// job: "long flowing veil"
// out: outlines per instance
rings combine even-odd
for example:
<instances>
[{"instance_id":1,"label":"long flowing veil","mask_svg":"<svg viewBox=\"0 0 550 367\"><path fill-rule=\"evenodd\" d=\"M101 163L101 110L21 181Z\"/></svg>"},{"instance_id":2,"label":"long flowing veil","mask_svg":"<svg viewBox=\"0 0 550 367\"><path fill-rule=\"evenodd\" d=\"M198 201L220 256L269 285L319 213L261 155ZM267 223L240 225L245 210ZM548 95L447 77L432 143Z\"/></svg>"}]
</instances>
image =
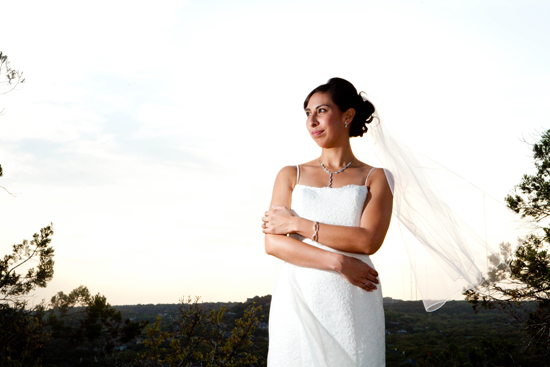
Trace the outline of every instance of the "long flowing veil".
<instances>
[{"instance_id":1,"label":"long flowing veil","mask_svg":"<svg viewBox=\"0 0 550 367\"><path fill-rule=\"evenodd\" d=\"M387 178L394 195L393 220L397 220L421 297L426 311L434 311L461 294L465 290L478 286L493 266L506 266L499 249L516 243L519 236L526 232L527 228L520 216L466 180L442 165L412 149L397 140L379 116L375 116L374 120L369 126L368 132L362 139L367 141L363 154L367 155L369 164L377 164L385 169ZM362 92L362 98L367 96Z\"/></svg>"}]
</instances>

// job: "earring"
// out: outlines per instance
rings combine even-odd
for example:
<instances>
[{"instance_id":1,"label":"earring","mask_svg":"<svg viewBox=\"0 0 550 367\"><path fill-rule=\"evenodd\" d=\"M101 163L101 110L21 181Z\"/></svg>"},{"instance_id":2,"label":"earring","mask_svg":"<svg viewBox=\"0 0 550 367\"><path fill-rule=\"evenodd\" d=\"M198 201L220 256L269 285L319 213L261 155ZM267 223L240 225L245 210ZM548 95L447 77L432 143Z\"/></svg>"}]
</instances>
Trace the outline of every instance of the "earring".
<instances>
[{"instance_id":1,"label":"earring","mask_svg":"<svg viewBox=\"0 0 550 367\"><path fill-rule=\"evenodd\" d=\"M345 122L345 128L349 127L348 126L348 122L346 120Z\"/></svg>"}]
</instances>

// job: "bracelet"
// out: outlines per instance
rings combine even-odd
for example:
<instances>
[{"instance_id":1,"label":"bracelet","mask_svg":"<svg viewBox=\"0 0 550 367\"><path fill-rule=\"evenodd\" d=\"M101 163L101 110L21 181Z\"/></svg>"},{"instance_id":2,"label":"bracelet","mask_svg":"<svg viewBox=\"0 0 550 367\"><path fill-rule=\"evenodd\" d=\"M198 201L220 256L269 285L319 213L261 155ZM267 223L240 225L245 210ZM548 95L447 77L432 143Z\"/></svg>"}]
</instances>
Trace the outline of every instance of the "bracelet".
<instances>
[{"instance_id":1,"label":"bracelet","mask_svg":"<svg viewBox=\"0 0 550 367\"><path fill-rule=\"evenodd\" d=\"M314 233L312 237L312 240L316 242L318 241L318 240L319 222L314 221L313 228Z\"/></svg>"}]
</instances>

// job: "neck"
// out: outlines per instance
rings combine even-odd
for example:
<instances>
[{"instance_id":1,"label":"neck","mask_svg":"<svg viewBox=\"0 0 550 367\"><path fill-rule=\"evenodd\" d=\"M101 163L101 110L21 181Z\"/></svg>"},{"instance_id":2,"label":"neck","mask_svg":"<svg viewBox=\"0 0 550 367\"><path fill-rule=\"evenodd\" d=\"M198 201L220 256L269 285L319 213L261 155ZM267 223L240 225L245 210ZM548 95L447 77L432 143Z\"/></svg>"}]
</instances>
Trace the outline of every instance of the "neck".
<instances>
[{"instance_id":1,"label":"neck","mask_svg":"<svg viewBox=\"0 0 550 367\"><path fill-rule=\"evenodd\" d=\"M349 144L347 146L341 147L327 148L323 148L320 159L327 169L332 170L337 170L342 168L352 161L353 163L356 159Z\"/></svg>"}]
</instances>

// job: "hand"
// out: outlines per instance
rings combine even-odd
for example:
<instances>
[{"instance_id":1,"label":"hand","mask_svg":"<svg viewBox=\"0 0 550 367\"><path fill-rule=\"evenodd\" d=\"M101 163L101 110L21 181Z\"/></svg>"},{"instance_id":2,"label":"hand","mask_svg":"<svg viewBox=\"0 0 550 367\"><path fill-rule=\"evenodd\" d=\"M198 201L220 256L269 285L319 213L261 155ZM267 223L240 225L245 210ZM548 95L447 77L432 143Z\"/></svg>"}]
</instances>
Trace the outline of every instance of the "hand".
<instances>
[{"instance_id":1,"label":"hand","mask_svg":"<svg viewBox=\"0 0 550 367\"><path fill-rule=\"evenodd\" d=\"M349 282L353 285L357 286L369 292L373 291L377 289L376 284L379 284L377 271L367 264L353 257L337 254L342 258L338 259L341 263L341 267L340 274Z\"/></svg>"},{"instance_id":2,"label":"hand","mask_svg":"<svg viewBox=\"0 0 550 367\"><path fill-rule=\"evenodd\" d=\"M263 233L270 234L280 234L284 235L295 232L292 227L293 222L297 217L287 208L283 206L276 205L271 207L269 211L265 212L265 216L261 219L263 220L262 229Z\"/></svg>"}]
</instances>

